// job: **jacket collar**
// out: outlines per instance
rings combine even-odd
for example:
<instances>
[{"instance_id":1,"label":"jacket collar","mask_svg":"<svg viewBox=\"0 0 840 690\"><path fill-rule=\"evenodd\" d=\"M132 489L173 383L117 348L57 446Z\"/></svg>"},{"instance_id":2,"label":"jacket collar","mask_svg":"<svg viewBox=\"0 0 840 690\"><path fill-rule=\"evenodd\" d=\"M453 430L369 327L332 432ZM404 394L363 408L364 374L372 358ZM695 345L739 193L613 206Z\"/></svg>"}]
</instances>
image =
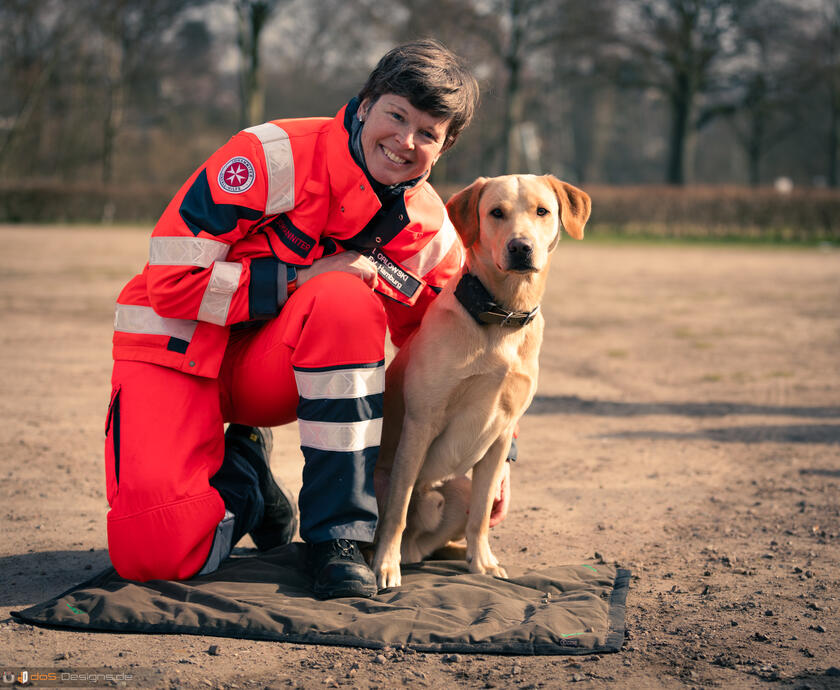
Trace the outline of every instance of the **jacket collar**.
<instances>
[{"instance_id":1,"label":"jacket collar","mask_svg":"<svg viewBox=\"0 0 840 690\"><path fill-rule=\"evenodd\" d=\"M455 289L455 297L479 325L497 325L511 327L523 327L532 321L540 310L539 305L529 311L511 311L496 302L493 297L476 276L464 272Z\"/></svg>"}]
</instances>

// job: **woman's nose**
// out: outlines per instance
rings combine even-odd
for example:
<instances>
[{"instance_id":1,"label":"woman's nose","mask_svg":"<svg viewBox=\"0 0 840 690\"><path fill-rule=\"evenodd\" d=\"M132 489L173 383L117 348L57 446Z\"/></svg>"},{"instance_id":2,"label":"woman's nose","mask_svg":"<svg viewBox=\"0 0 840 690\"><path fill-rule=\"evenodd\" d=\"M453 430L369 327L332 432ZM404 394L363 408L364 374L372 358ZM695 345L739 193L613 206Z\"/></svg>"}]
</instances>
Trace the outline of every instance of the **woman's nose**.
<instances>
[{"instance_id":1,"label":"woman's nose","mask_svg":"<svg viewBox=\"0 0 840 690\"><path fill-rule=\"evenodd\" d=\"M409 149L414 149L413 140L413 133L409 131L405 131L398 133L397 138L400 143L404 148Z\"/></svg>"}]
</instances>

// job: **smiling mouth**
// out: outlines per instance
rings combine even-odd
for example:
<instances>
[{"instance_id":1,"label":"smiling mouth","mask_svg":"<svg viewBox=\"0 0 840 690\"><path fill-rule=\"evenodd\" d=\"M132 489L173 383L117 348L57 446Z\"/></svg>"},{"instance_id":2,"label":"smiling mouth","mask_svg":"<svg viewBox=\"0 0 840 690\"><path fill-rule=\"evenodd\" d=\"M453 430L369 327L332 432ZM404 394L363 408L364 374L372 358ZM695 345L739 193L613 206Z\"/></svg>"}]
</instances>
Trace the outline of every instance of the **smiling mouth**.
<instances>
[{"instance_id":1,"label":"smiling mouth","mask_svg":"<svg viewBox=\"0 0 840 690\"><path fill-rule=\"evenodd\" d=\"M395 154L383 145L379 145L382 151L386 158L396 164L403 165L409 162L405 159L400 157Z\"/></svg>"}]
</instances>

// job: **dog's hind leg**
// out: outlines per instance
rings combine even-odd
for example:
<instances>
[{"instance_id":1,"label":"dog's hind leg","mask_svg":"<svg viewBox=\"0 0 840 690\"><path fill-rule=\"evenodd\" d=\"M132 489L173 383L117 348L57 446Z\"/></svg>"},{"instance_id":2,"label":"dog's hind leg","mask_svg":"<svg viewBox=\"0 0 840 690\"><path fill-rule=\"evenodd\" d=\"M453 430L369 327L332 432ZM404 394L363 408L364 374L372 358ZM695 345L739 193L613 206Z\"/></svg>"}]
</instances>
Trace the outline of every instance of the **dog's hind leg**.
<instances>
[{"instance_id":1,"label":"dog's hind leg","mask_svg":"<svg viewBox=\"0 0 840 690\"><path fill-rule=\"evenodd\" d=\"M471 495L471 480L465 476L457 476L446 481L435 490L444 498L441 515L436 528L416 535L414 542L417 551L423 559L427 558L450 542L464 538Z\"/></svg>"}]
</instances>

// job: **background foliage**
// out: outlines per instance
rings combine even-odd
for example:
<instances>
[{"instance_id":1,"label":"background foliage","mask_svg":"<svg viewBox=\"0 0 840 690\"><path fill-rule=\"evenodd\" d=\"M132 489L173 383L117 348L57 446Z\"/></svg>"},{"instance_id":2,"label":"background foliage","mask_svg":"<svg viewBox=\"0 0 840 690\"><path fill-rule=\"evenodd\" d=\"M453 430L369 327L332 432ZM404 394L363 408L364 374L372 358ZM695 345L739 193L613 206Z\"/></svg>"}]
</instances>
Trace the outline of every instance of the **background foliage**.
<instances>
[{"instance_id":1,"label":"background foliage","mask_svg":"<svg viewBox=\"0 0 840 690\"><path fill-rule=\"evenodd\" d=\"M655 223L666 234L680 228L764 228L773 236L835 237L840 129L840 0L393 0L108 0L2 0L0 12L0 220L153 220L183 180L212 152L240 128L278 117L332 114L356 93L378 56L397 42L421 36L437 37L466 59L483 86L478 119L436 168L432 180L444 191L479 176L511 172L547 172L597 191L594 220L628 233L635 224Z\"/></svg>"}]
</instances>

